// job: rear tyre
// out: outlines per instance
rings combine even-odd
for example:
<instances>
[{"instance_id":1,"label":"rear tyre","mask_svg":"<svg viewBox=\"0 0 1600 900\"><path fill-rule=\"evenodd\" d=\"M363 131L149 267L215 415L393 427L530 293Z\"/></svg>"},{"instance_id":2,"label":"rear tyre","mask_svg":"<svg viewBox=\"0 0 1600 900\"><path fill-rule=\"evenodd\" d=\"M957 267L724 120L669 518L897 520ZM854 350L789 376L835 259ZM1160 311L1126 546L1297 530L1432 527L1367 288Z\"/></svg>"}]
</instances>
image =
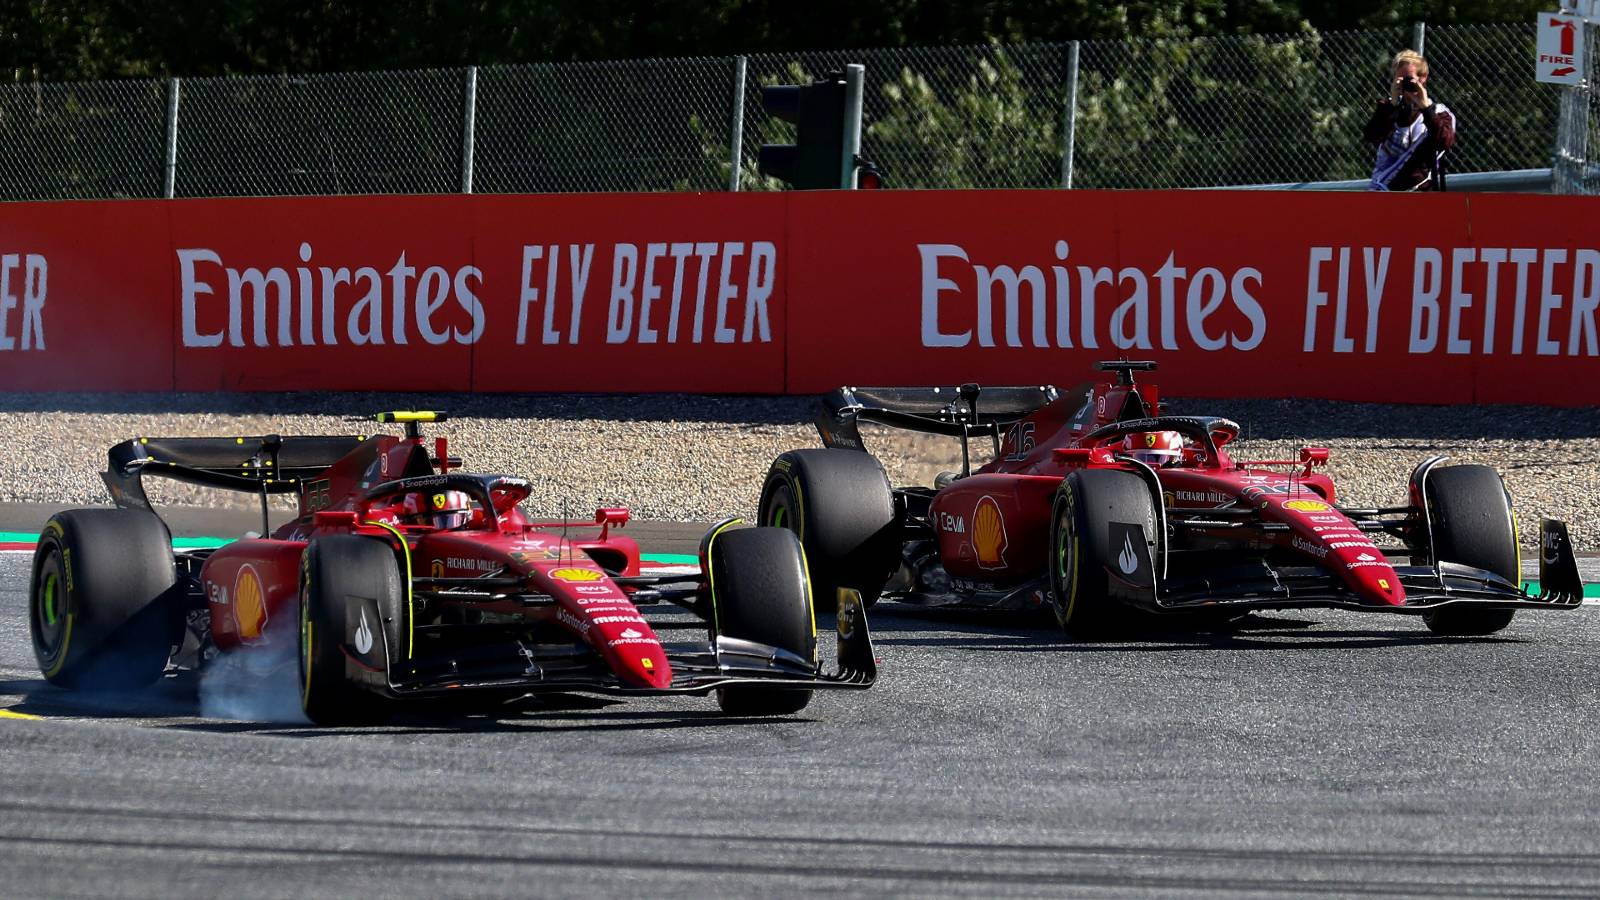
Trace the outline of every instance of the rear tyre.
<instances>
[{"instance_id":1,"label":"rear tyre","mask_svg":"<svg viewBox=\"0 0 1600 900\"><path fill-rule=\"evenodd\" d=\"M815 665L817 653L814 611L802 548L793 532L776 528L751 528L725 531L712 539L708 563L710 569L716 633L756 642L783 649ZM725 713L736 716L775 716L795 713L808 706L812 690L737 684L717 690L718 703Z\"/></svg>"},{"instance_id":2,"label":"rear tyre","mask_svg":"<svg viewBox=\"0 0 1600 900\"><path fill-rule=\"evenodd\" d=\"M300 644L299 667L302 708L308 718L318 725L369 724L386 720L390 712L388 701L374 692L386 685L392 664L406 657L411 629L402 577L393 550L385 541L353 535L335 535L314 539L307 547L302 558L300 585Z\"/></svg>"},{"instance_id":3,"label":"rear tyre","mask_svg":"<svg viewBox=\"0 0 1600 900\"><path fill-rule=\"evenodd\" d=\"M93 690L138 688L154 682L164 670L181 626L181 612L175 599L176 571L169 532L157 515L142 509L83 509L58 513L47 522L34 556L30 586L29 621L35 655L46 680L61 687Z\"/></svg>"},{"instance_id":4,"label":"rear tyre","mask_svg":"<svg viewBox=\"0 0 1600 900\"><path fill-rule=\"evenodd\" d=\"M1490 571L1517 585L1520 581L1520 555L1517 547L1515 523L1509 497L1496 470L1483 465L1461 465L1435 469L1428 474L1425 485L1435 558L1442 562L1454 562ZM1481 636L1499 632L1512 622L1516 610L1468 607L1444 608L1424 615L1425 624L1435 634L1454 636Z\"/></svg>"},{"instance_id":5,"label":"rear tyre","mask_svg":"<svg viewBox=\"0 0 1600 900\"><path fill-rule=\"evenodd\" d=\"M1128 591L1111 579L1112 568L1122 568L1123 545L1111 546L1112 523L1140 524L1148 537L1156 534L1156 518L1150 492L1138 476L1118 470L1079 470L1068 474L1055 498L1051 520L1049 564L1050 600L1058 625L1073 639L1088 640L1105 639L1127 629L1137 617L1135 611L1120 601L1118 595ZM1150 558L1155 559L1154 547L1149 548Z\"/></svg>"},{"instance_id":6,"label":"rear tyre","mask_svg":"<svg viewBox=\"0 0 1600 900\"><path fill-rule=\"evenodd\" d=\"M827 448L788 451L775 460L764 483L759 508L759 524L795 531L804 546L814 589L825 610L836 608L838 587L849 587L860 592L864 605L872 605L899 564L901 540L899 522L888 477L877 459L861 451Z\"/></svg>"}]
</instances>

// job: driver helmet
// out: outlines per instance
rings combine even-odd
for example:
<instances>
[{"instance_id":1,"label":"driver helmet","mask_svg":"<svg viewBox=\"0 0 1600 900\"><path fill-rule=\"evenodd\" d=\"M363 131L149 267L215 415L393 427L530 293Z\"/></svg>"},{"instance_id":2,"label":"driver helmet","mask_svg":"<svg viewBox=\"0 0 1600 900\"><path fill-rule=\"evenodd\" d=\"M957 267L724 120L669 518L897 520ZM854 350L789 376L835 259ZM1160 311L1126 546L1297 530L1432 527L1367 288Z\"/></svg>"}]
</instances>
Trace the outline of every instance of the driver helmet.
<instances>
[{"instance_id":1,"label":"driver helmet","mask_svg":"<svg viewBox=\"0 0 1600 900\"><path fill-rule=\"evenodd\" d=\"M1174 465L1182 461L1183 449L1183 438L1177 431L1165 431L1140 432L1127 435L1123 442L1124 453L1139 461L1156 468Z\"/></svg>"},{"instance_id":2,"label":"driver helmet","mask_svg":"<svg viewBox=\"0 0 1600 900\"><path fill-rule=\"evenodd\" d=\"M412 493L405 498L405 519L415 524L426 524L441 529L453 529L467 524L472 514L472 500L466 492L454 490Z\"/></svg>"}]
</instances>

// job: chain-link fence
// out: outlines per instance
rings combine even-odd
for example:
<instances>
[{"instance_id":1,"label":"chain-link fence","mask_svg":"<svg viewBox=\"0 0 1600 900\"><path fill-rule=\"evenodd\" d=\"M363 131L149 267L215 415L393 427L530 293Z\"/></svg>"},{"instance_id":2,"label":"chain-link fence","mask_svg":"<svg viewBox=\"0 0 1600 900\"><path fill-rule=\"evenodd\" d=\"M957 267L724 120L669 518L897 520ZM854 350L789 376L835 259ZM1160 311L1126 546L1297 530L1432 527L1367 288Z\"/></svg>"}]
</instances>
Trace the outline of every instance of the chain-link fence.
<instances>
[{"instance_id":1,"label":"chain-link fence","mask_svg":"<svg viewBox=\"0 0 1600 900\"><path fill-rule=\"evenodd\" d=\"M1554 156L1554 179L1556 192L1574 194L1600 194L1600 164L1591 154L1600 151L1600 92L1595 89L1594 80L1591 76L1583 85L1565 92L1561 99L1560 123ZM1600 49L1600 25L1590 25L1585 28L1585 58L1590 66L1594 66Z\"/></svg>"},{"instance_id":2,"label":"chain-link fence","mask_svg":"<svg viewBox=\"0 0 1600 900\"><path fill-rule=\"evenodd\" d=\"M473 153L473 190L498 193L610 191L708 191L726 188L736 69L735 59L702 58L640 61L484 67L478 71ZM458 120L456 151L462 150Z\"/></svg>"},{"instance_id":3,"label":"chain-link fence","mask_svg":"<svg viewBox=\"0 0 1600 900\"><path fill-rule=\"evenodd\" d=\"M1590 156L1600 115L1591 91L1536 84L1530 74L1535 28L1531 24L1241 37L770 54L741 57L505 66L433 71L0 86L0 199L34 199L305 194L775 189L754 167L759 146L793 140L793 127L764 114L760 86L801 82L857 62L866 65L863 152L886 169L892 186L913 188L1172 188L1359 179L1369 174L1373 152L1359 136L1396 52L1423 39L1431 65L1430 93L1456 111L1460 126L1452 173L1556 167L1557 187L1591 192L1598 186Z\"/></svg>"}]
</instances>

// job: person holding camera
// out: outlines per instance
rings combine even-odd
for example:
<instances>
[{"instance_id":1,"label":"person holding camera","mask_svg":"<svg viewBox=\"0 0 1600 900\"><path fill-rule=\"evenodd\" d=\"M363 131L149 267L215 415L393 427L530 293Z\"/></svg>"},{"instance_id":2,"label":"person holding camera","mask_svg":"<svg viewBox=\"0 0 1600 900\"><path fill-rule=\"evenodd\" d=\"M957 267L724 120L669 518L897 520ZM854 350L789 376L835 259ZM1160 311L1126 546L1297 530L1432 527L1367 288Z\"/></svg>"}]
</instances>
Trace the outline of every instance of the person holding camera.
<instances>
[{"instance_id":1,"label":"person holding camera","mask_svg":"<svg viewBox=\"0 0 1600 900\"><path fill-rule=\"evenodd\" d=\"M1365 140L1378 148L1369 190L1408 191L1444 191L1443 157L1456 143L1456 118L1446 106L1433 100L1427 91L1428 65L1422 54L1406 49L1394 57L1389 96L1377 102L1376 109L1364 129Z\"/></svg>"}]
</instances>

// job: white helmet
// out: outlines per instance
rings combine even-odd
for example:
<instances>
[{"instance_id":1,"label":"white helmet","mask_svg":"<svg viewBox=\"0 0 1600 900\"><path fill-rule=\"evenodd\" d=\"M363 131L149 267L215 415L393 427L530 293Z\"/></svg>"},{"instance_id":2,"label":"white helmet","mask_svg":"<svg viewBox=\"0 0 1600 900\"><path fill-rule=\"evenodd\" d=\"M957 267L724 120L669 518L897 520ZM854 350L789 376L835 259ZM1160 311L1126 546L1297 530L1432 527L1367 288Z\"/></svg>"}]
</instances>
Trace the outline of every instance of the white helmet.
<instances>
[{"instance_id":1,"label":"white helmet","mask_svg":"<svg viewBox=\"0 0 1600 900\"><path fill-rule=\"evenodd\" d=\"M1183 444L1182 436L1178 432L1169 430L1127 434L1123 442L1123 453L1155 468L1178 464L1182 460Z\"/></svg>"}]
</instances>

